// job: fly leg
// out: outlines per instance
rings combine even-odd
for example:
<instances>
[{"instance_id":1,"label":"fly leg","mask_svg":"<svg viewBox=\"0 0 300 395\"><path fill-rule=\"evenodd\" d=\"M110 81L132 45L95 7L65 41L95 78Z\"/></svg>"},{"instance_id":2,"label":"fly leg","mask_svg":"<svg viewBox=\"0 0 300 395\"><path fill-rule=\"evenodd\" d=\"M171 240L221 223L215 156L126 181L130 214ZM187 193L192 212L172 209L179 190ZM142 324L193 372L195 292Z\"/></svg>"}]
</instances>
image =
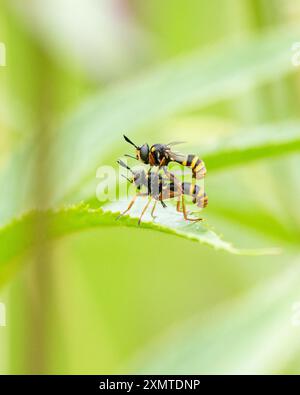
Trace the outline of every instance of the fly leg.
<instances>
[{"instance_id":1,"label":"fly leg","mask_svg":"<svg viewBox=\"0 0 300 395\"><path fill-rule=\"evenodd\" d=\"M152 197L149 197L148 201L143 210L140 216L138 223L140 225L142 218L148 208L150 203L152 199Z\"/></svg>"},{"instance_id":2,"label":"fly leg","mask_svg":"<svg viewBox=\"0 0 300 395\"><path fill-rule=\"evenodd\" d=\"M147 193L137 193L132 199L128 206L126 210L121 213L120 214L116 219L117 220L121 218L123 216L128 212L129 212L136 200L138 196L147 196Z\"/></svg>"},{"instance_id":3,"label":"fly leg","mask_svg":"<svg viewBox=\"0 0 300 395\"><path fill-rule=\"evenodd\" d=\"M188 218L186 210L185 202L183 194L182 196L182 210L185 221L186 220L195 222L202 221L202 218Z\"/></svg>"},{"instance_id":4,"label":"fly leg","mask_svg":"<svg viewBox=\"0 0 300 395\"><path fill-rule=\"evenodd\" d=\"M151 211L151 215L154 220L156 217L154 214L156 208L157 202L157 200L155 200L155 202Z\"/></svg>"},{"instance_id":5,"label":"fly leg","mask_svg":"<svg viewBox=\"0 0 300 395\"><path fill-rule=\"evenodd\" d=\"M164 159L160 162L159 169L162 167L165 174L168 178L169 180L175 184L177 190L181 192L179 193L182 193L182 183L178 179L173 173L169 172L164 164L165 164L165 159Z\"/></svg>"},{"instance_id":6,"label":"fly leg","mask_svg":"<svg viewBox=\"0 0 300 395\"><path fill-rule=\"evenodd\" d=\"M179 196L178 198L176 207L177 211L178 212L182 213L183 211L181 209L180 205L181 201L181 197Z\"/></svg>"}]
</instances>

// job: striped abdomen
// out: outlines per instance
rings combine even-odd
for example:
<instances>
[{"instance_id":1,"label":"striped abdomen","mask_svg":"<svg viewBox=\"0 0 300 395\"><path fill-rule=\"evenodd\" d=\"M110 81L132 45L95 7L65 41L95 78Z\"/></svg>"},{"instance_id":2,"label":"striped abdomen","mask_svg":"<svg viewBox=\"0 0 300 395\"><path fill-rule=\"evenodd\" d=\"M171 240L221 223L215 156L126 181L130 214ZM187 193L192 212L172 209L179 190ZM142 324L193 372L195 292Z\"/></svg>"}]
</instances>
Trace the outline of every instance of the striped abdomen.
<instances>
[{"instance_id":1,"label":"striped abdomen","mask_svg":"<svg viewBox=\"0 0 300 395\"><path fill-rule=\"evenodd\" d=\"M206 174L206 168L204 163L198 156L191 154L189 154L184 160L178 159L174 160L178 163L184 166L188 167L192 169L193 177L194 178L198 179L202 179Z\"/></svg>"},{"instance_id":2,"label":"striped abdomen","mask_svg":"<svg viewBox=\"0 0 300 395\"><path fill-rule=\"evenodd\" d=\"M184 195L192 196L193 197L193 201L197 206L201 208L205 208L208 204L208 198L205 192L197 185L190 183L186 182L182 182L182 190Z\"/></svg>"}]
</instances>

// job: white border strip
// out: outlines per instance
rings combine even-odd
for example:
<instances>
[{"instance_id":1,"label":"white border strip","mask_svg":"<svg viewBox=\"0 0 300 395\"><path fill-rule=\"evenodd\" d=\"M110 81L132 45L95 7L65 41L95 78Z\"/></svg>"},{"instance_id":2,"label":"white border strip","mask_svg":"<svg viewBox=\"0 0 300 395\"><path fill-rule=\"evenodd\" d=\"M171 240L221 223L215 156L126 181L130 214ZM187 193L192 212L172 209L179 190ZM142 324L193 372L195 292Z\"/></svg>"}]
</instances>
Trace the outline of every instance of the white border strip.
<instances>
[{"instance_id":1,"label":"white border strip","mask_svg":"<svg viewBox=\"0 0 300 395\"><path fill-rule=\"evenodd\" d=\"M0 303L0 327L5 327L6 325L6 307L4 303Z\"/></svg>"},{"instance_id":2,"label":"white border strip","mask_svg":"<svg viewBox=\"0 0 300 395\"><path fill-rule=\"evenodd\" d=\"M6 65L6 48L5 44L0 42L0 67L5 67Z\"/></svg>"}]
</instances>

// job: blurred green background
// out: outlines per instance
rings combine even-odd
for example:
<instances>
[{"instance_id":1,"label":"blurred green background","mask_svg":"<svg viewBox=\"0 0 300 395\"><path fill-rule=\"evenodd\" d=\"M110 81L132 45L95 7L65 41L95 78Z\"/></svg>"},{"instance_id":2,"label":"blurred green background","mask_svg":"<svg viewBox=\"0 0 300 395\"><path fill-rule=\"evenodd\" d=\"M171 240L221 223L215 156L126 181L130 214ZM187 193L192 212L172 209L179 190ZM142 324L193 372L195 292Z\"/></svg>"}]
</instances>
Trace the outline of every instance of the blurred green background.
<instances>
[{"instance_id":1,"label":"blurred green background","mask_svg":"<svg viewBox=\"0 0 300 395\"><path fill-rule=\"evenodd\" d=\"M143 228L105 227L78 232L55 241L41 242L13 263L20 268L1 289L0 302L6 303L7 327L0 327L0 372L5 373L228 373L300 373L300 327L292 323L296 303L300 301L299 278L300 262L299 155L291 153L284 156L262 160L210 173L208 168L206 187L210 202L205 214L208 223L236 245L247 248L278 246L283 249L282 255L256 257L231 255L185 239ZM300 23L300 3L295 0L167 0L163 1L121 0L27 0L0 0L0 41L6 44L8 65L0 70L0 168L4 169L14 152L29 144L33 164L29 176L25 169L28 160L23 160L19 180L10 175L8 183L1 184L1 226L23 211L17 204L24 201L24 190L30 185L30 206L44 207L59 185L76 178L83 161L90 157L84 143L78 152L66 144L64 153L52 163L59 166L73 156L72 170L67 178L52 177L43 160L50 150L51 138L82 104L107 91L132 84L178 56L185 58L195 51L213 53L222 47L226 60L227 42L242 43L255 35L263 38L267 29L287 29ZM140 142L165 142L185 139L201 153L201 148L217 144L238 133L244 138L260 125L299 123L300 87L299 68L290 66L291 70L276 76L275 65L265 72L275 75L271 82L267 80L232 97L230 81L219 98L181 107L138 128L127 129L126 114L115 113L126 126L126 132ZM100 128L95 145L104 146L98 164L112 165L128 148L122 140L123 130L114 130L115 140L109 143ZM95 208L96 167L90 167L90 174L79 188L61 201L65 204L88 200ZM291 63L293 41L286 48L286 62ZM148 112L147 103L156 99L144 97L141 111ZM174 98L181 97L181 84L174 87ZM164 91L153 88L154 96L163 97ZM225 66L220 62L216 72L222 75ZM108 111L113 118L115 108L107 104Z\"/></svg>"}]
</instances>

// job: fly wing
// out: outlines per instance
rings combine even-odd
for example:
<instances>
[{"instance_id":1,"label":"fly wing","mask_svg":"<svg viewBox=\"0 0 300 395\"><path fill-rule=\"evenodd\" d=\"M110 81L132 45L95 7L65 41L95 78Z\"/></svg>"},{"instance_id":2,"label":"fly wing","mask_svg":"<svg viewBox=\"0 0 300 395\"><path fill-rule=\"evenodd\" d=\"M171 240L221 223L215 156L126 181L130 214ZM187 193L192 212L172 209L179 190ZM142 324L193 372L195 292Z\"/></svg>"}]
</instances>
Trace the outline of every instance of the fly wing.
<instances>
[{"instance_id":1,"label":"fly wing","mask_svg":"<svg viewBox=\"0 0 300 395\"><path fill-rule=\"evenodd\" d=\"M170 150L168 152L169 157L172 161L176 161L181 162L185 160L186 159L186 155L181 153Z\"/></svg>"},{"instance_id":2,"label":"fly wing","mask_svg":"<svg viewBox=\"0 0 300 395\"><path fill-rule=\"evenodd\" d=\"M169 146L167 147L171 147L177 145L186 143L186 141L173 141L175 142L171 142L165 145Z\"/></svg>"}]
</instances>

